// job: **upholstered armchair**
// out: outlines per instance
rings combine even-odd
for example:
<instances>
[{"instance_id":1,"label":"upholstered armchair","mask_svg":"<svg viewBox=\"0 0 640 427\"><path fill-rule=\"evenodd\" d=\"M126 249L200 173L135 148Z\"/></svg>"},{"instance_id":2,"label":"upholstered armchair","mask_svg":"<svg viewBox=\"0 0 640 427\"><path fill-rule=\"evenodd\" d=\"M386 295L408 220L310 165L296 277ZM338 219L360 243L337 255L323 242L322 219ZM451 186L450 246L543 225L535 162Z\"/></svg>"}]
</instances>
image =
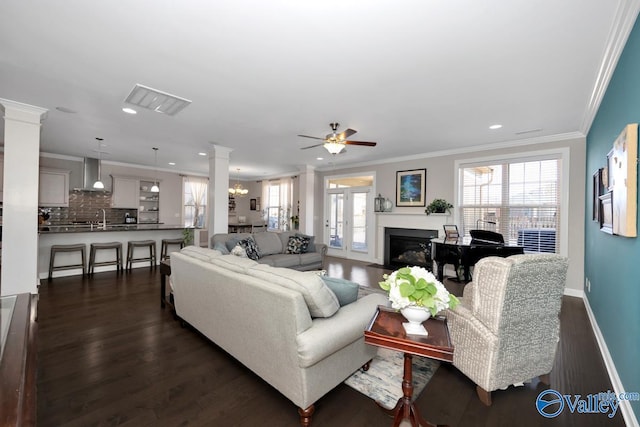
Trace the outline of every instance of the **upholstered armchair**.
<instances>
[{"instance_id":1,"label":"upholstered armchair","mask_svg":"<svg viewBox=\"0 0 640 427\"><path fill-rule=\"evenodd\" d=\"M491 405L491 391L540 377L542 383L549 384L549 374L553 367L559 336L559 317L568 264L567 258L554 254L533 254L529 255L515 255L507 258L489 257L481 259L475 266L473 281L466 286L460 304L454 309L447 312L451 338L455 347L453 365L476 383L478 396L485 405Z\"/></svg>"}]
</instances>

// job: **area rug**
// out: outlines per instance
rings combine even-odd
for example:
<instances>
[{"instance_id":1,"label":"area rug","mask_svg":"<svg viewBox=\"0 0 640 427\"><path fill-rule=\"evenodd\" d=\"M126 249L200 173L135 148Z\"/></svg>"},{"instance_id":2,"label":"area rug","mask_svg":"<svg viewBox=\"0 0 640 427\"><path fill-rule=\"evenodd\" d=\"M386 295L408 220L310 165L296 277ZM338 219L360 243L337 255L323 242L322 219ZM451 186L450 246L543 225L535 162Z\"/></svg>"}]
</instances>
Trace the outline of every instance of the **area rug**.
<instances>
[{"instance_id":1,"label":"area rug","mask_svg":"<svg viewBox=\"0 0 640 427\"><path fill-rule=\"evenodd\" d=\"M377 354L372 361L369 370L364 372L360 369L344 382L354 389L376 401L385 408L390 409L394 408L399 398L403 395L401 386L403 375L403 353L379 347ZM420 394L439 366L439 362L428 358L414 356L412 360L413 383L414 387L413 396L414 400Z\"/></svg>"}]
</instances>

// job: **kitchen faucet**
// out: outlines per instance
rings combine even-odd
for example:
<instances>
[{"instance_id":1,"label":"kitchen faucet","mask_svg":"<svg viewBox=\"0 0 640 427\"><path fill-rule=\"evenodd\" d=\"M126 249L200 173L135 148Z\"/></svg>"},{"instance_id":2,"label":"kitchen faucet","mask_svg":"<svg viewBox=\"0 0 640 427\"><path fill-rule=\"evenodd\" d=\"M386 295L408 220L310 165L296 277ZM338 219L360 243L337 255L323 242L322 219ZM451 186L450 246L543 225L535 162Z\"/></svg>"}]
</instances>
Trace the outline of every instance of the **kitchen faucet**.
<instances>
[{"instance_id":1,"label":"kitchen faucet","mask_svg":"<svg viewBox=\"0 0 640 427\"><path fill-rule=\"evenodd\" d=\"M101 210L102 212L102 229L105 230L106 230L106 214L105 209L100 209L96 214L96 216L98 216L100 212ZM100 223L99 224L100 226Z\"/></svg>"}]
</instances>

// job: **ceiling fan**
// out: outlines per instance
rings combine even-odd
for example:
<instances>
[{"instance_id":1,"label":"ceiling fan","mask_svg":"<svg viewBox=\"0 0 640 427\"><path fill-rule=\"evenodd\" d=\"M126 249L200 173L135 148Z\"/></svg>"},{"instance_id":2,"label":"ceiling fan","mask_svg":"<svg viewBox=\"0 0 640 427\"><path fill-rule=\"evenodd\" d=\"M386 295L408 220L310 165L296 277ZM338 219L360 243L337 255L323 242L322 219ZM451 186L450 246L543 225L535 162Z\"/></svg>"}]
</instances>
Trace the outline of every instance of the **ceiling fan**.
<instances>
[{"instance_id":1,"label":"ceiling fan","mask_svg":"<svg viewBox=\"0 0 640 427\"><path fill-rule=\"evenodd\" d=\"M322 146L331 154L338 154L346 151L345 146L348 145L357 145L373 147L378 143L374 142L346 140L348 137L356 133L357 131L349 128L342 132L336 133L340 123L329 123L333 133L327 134L324 138L305 135L297 135L301 137L309 138L324 141L321 143L301 148L303 150L312 148Z\"/></svg>"}]
</instances>

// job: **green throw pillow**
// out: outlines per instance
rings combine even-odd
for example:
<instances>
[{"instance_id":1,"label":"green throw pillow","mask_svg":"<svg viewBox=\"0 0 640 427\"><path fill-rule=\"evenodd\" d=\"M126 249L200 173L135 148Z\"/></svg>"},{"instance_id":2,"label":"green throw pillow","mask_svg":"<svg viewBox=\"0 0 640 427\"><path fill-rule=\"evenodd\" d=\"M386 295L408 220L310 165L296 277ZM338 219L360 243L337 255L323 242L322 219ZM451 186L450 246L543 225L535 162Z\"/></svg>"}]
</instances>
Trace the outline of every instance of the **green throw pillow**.
<instances>
[{"instance_id":1,"label":"green throw pillow","mask_svg":"<svg viewBox=\"0 0 640 427\"><path fill-rule=\"evenodd\" d=\"M343 279L333 278L326 276L320 276L327 286L333 291L337 298L341 307L351 303L357 300L359 287L357 283Z\"/></svg>"}]
</instances>

